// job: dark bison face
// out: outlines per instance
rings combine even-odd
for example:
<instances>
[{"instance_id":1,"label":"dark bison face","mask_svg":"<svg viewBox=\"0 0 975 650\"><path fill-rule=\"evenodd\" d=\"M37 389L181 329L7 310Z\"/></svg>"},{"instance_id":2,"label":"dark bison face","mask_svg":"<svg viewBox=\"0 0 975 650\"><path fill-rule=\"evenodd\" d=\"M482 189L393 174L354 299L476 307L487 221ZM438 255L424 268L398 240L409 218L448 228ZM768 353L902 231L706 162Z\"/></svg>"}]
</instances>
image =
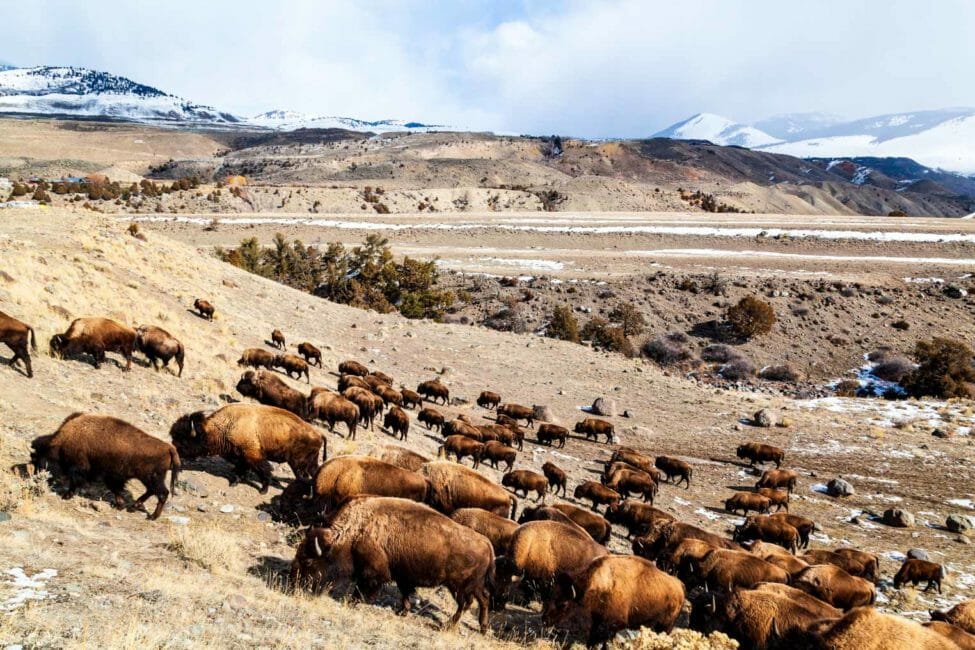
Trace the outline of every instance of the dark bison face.
<instances>
[{"instance_id":1,"label":"dark bison face","mask_svg":"<svg viewBox=\"0 0 975 650\"><path fill-rule=\"evenodd\" d=\"M581 485L575 489L574 494L574 498L579 499L583 497L584 493L583 486Z\"/></svg>"},{"instance_id":2,"label":"dark bison face","mask_svg":"<svg viewBox=\"0 0 975 650\"><path fill-rule=\"evenodd\" d=\"M170 434L173 444L182 458L195 458L206 454L206 442L204 433L201 425L205 414L201 411L180 417L171 427Z\"/></svg>"},{"instance_id":3,"label":"dark bison face","mask_svg":"<svg viewBox=\"0 0 975 650\"><path fill-rule=\"evenodd\" d=\"M514 481L514 478L512 474L505 474L502 478L502 485L506 487L511 486Z\"/></svg>"},{"instance_id":4,"label":"dark bison face","mask_svg":"<svg viewBox=\"0 0 975 650\"><path fill-rule=\"evenodd\" d=\"M744 445L737 447L736 454L738 458L744 458L746 455L746 449Z\"/></svg>"},{"instance_id":5,"label":"dark bison face","mask_svg":"<svg viewBox=\"0 0 975 650\"><path fill-rule=\"evenodd\" d=\"M620 524L624 524L623 509L623 505L619 503L609 504L605 513L605 518L611 523Z\"/></svg>"},{"instance_id":6,"label":"dark bison face","mask_svg":"<svg viewBox=\"0 0 975 650\"><path fill-rule=\"evenodd\" d=\"M253 371L248 371L242 375L236 386L236 390L243 396L256 398L258 394L258 389L255 380L255 375Z\"/></svg>"},{"instance_id":7,"label":"dark bison face","mask_svg":"<svg viewBox=\"0 0 975 650\"><path fill-rule=\"evenodd\" d=\"M574 428L574 432L577 433L582 433L583 431L583 427L581 422L579 422L575 424Z\"/></svg>"},{"instance_id":8,"label":"dark bison face","mask_svg":"<svg viewBox=\"0 0 975 650\"><path fill-rule=\"evenodd\" d=\"M298 547L291 568L291 588L305 588L318 592L324 585L327 575L328 559L334 539L334 533L327 528L313 527L307 531L306 536Z\"/></svg>"},{"instance_id":9,"label":"dark bison face","mask_svg":"<svg viewBox=\"0 0 975 650\"><path fill-rule=\"evenodd\" d=\"M65 341L63 335L57 334L51 338L49 346L51 356L57 358L61 358L65 345Z\"/></svg>"},{"instance_id":10,"label":"dark bison face","mask_svg":"<svg viewBox=\"0 0 975 650\"><path fill-rule=\"evenodd\" d=\"M536 519L537 507L525 507L517 521L520 524L526 523L532 521Z\"/></svg>"}]
</instances>

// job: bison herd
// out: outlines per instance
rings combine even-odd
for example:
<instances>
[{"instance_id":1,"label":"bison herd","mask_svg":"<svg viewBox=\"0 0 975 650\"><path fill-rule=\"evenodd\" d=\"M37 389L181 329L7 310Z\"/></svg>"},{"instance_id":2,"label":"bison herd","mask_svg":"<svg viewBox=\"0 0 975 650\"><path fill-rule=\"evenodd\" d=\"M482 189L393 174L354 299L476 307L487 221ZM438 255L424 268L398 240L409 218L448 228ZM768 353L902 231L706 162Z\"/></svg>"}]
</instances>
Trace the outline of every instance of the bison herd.
<instances>
[{"instance_id":1,"label":"bison herd","mask_svg":"<svg viewBox=\"0 0 975 650\"><path fill-rule=\"evenodd\" d=\"M682 459L614 445L595 480L578 476L572 496L587 508L565 501L571 475L552 460L538 471L517 466L527 438L543 448L563 448L570 434L566 427L538 420L544 409L503 402L500 394L484 390L476 400L488 423L464 414L451 418L440 409L450 404L450 388L438 379L419 382L415 390L394 387L394 378L352 360L339 363L335 390L315 385L307 394L282 381L280 373L311 383L309 367L322 367L322 351L308 342L297 345L299 355L287 354L284 334L275 329L269 343L279 350L245 349L237 364L246 367L237 384L238 393L258 403L241 402L181 416L171 425L169 444L111 416L75 413L53 433L33 440L30 464L55 470L67 481L66 499L87 481L102 480L113 494L115 507L125 507L124 486L134 478L146 489L128 508L146 511L146 500L157 498L149 519L157 519L176 488L182 461L220 456L233 466L231 484L257 478L255 487L264 495L273 483L284 487L276 506L281 519L307 525L291 565L291 587L318 591L348 582L355 597L370 601L387 582L397 585L403 612L409 612L417 587L444 587L457 603L449 627L476 601L481 632L489 630L490 614L513 602L540 603L539 622L550 627L588 620L588 644L606 644L619 630L644 626L668 633L687 612L686 624L703 632L722 630L749 648L975 648L975 602L963 603L922 625L874 610L880 573L878 556L852 548L808 549L815 522L789 510L799 474L783 467L785 451L766 444L745 443L735 453L751 465L770 463L753 488L738 489L724 501L723 510L745 517L726 537L679 520L654 505L662 486L690 488L694 467ZM180 376L185 362L183 344L157 326L130 328L105 318L81 318L50 340L51 354L58 358L87 354L97 369L108 351L122 355L129 369L134 352L142 353L156 370L174 359ZM325 435L312 423L323 422L332 433L342 423L349 439L378 425L403 443L409 439L412 409L417 423L441 441L436 459L401 446L382 445L363 455L327 456ZM910 584L941 591L945 568L927 560L908 558L892 580L895 589ZM32 328L0 312L0 338L33 376L29 349L36 349ZM587 416L572 429L585 440L616 442L613 423ZM628 540L632 554L616 554L607 548L615 528ZM271 463L286 463L294 476L285 486L274 476ZM215 308L203 299L193 305L202 318L212 320ZM485 464L503 472L498 482L476 470ZM519 498L536 502L519 509Z\"/></svg>"}]
</instances>

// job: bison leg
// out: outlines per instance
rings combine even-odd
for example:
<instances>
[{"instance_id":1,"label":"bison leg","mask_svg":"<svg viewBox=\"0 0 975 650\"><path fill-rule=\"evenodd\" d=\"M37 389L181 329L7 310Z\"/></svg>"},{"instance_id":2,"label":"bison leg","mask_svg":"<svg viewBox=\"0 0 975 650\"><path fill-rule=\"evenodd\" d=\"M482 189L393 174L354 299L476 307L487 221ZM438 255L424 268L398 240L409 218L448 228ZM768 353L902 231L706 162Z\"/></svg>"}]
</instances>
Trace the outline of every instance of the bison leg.
<instances>
[{"instance_id":1,"label":"bison leg","mask_svg":"<svg viewBox=\"0 0 975 650\"><path fill-rule=\"evenodd\" d=\"M444 627L445 631L455 628L463 614L470 606L475 596L466 589L452 593L452 595L457 603L458 607L455 613Z\"/></svg>"}]
</instances>

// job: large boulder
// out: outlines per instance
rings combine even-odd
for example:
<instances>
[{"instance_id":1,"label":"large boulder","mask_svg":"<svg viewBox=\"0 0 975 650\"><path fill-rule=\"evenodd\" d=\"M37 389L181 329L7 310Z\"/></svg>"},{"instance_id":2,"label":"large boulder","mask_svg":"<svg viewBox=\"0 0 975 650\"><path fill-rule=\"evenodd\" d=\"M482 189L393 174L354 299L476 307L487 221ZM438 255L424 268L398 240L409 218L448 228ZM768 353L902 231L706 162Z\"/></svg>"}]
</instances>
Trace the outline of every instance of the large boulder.
<instances>
[{"instance_id":1,"label":"large boulder","mask_svg":"<svg viewBox=\"0 0 975 650\"><path fill-rule=\"evenodd\" d=\"M540 422L558 423L551 408L546 405L533 405L533 413L534 419Z\"/></svg>"},{"instance_id":2,"label":"large boulder","mask_svg":"<svg viewBox=\"0 0 975 650\"><path fill-rule=\"evenodd\" d=\"M855 492L853 486L846 480L839 478L834 478L828 482L827 487L826 485L828 495L834 497L845 497L852 496Z\"/></svg>"},{"instance_id":3,"label":"large boulder","mask_svg":"<svg viewBox=\"0 0 975 650\"><path fill-rule=\"evenodd\" d=\"M913 548L907 551L907 559L916 559L928 561L930 560L929 554L925 550L917 548Z\"/></svg>"},{"instance_id":4,"label":"large boulder","mask_svg":"<svg viewBox=\"0 0 975 650\"><path fill-rule=\"evenodd\" d=\"M615 417L617 414L617 406L615 400L605 397L599 397L592 403L591 412L595 415L607 417Z\"/></svg>"},{"instance_id":5,"label":"large boulder","mask_svg":"<svg viewBox=\"0 0 975 650\"><path fill-rule=\"evenodd\" d=\"M759 427L768 428L775 426L779 423L781 419L778 413L772 409L764 408L756 412L753 417L753 421L754 425Z\"/></svg>"},{"instance_id":6,"label":"large boulder","mask_svg":"<svg viewBox=\"0 0 975 650\"><path fill-rule=\"evenodd\" d=\"M915 524L915 519L914 515L907 511L896 508L886 509L881 518L882 523L889 526L901 528L912 528Z\"/></svg>"},{"instance_id":7,"label":"large boulder","mask_svg":"<svg viewBox=\"0 0 975 650\"><path fill-rule=\"evenodd\" d=\"M951 532L967 534L973 529L975 529L975 517L965 515L951 514L946 521L946 528Z\"/></svg>"}]
</instances>

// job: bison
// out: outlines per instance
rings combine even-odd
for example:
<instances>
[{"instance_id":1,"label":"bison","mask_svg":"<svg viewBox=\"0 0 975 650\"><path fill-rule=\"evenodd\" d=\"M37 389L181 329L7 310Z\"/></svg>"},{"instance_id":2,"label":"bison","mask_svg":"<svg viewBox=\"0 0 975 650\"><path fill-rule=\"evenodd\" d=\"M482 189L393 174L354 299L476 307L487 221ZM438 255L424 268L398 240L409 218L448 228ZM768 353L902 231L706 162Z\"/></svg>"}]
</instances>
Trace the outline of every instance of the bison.
<instances>
[{"instance_id":1,"label":"bison","mask_svg":"<svg viewBox=\"0 0 975 650\"><path fill-rule=\"evenodd\" d=\"M338 367L339 373L364 377L368 375L369 371L367 367L360 363L352 360L347 360L340 363Z\"/></svg>"},{"instance_id":2,"label":"bison","mask_svg":"<svg viewBox=\"0 0 975 650\"><path fill-rule=\"evenodd\" d=\"M653 459L633 449L626 447L621 447L614 451L610 459L606 464L607 468L614 463L621 462L648 473L659 481L658 473L655 467Z\"/></svg>"},{"instance_id":3,"label":"bison","mask_svg":"<svg viewBox=\"0 0 975 650\"><path fill-rule=\"evenodd\" d=\"M438 457L443 457L448 459L452 453L459 464L464 457L470 457L473 461L473 467L476 468L479 464L484 451L484 444L478 441L463 435L457 434L447 436L438 450Z\"/></svg>"},{"instance_id":4,"label":"bison","mask_svg":"<svg viewBox=\"0 0 975 650\"><path fill-rule=\"evenodd\" d=\"M437 428L438 432L442 431L445 421L445 417L437 410L429 407L425 407L418 413L417 420L425 425L428 430L432 430L433 426Z\"/></svg>"},{"instance_id":5,"label":"bison","mask_svg":"<svg viewBox=\"0 0 975 650\"><path fill-rule=\"evenodd\" d=\"M383 425L385 428L398 436L400 440L406 440L408 435L410 422L409 418L405 412L397 406L393 406L386 414L384 418Z\"/></svg>"},{"instance_id":6,"label":"bison","mask_svg":"<svg viewBox=\"0 0 975 650\"><path fill-rule=\"evenodd\" d=\"M938 611L934 610L930 611L930 616L933 621L943 621L955 625L972 634L975 634L975 600L971 600L959 603L950 609L945 611Z\"/></svg>"},{"instance_id":7,"label":"bison","mask_svg":"<svg viewBox=\"0 0 975 650\"><path fill-rule=\"evenodd\" d=\"M478 397L476 402L478 406L489 409L497 407L501 403L501 398L499 394L491 391L482 391Z\"/></svg>"},{"instance_id":8,"label":"bison","mask_svg":"<svg viewBox=\"0 0 975 650\"><path fill-rule=\"evenodd\" d=\"M286 349L286 343L285 338L282 332L278 329L274 329L271 334L271 342L272 346L278 349L282 350Z\"/></svg>"},{"instance_id":9,"label":"bison","mask_svg":"<svg viewBox=\"0 0 975 650\"><path fill-rule=\"evenodd\" d=\"M536 494L536 501L542 501L548 491L548 479L543 475L530 470L516 470L506 473L502 478L501 484L505 487L509 487L517 496L519 491L523 491L526 499L529 492L534 491Z\"/></svg>"},{"instance_id":10,"label":"bison","mask_svg":"<svg viewBox=\"0 0 975 650\"><path fill-rule=\"evenodd\" d=\"M348 455L336 457L320 466L314 478L313 494L316 502L327 511L337 507L349 498L358 495L368 495L400 498L420 502L426 499L428 489L426 479L419 474L369 456Z\"/></svg>"},{"instance_id":11,"label":"bison","mask_svg":"<svg viewBox=\"0 0 975 650\"><path fill-rule=\"evenodd\" d=\"M336 423L341 422L347 426L347 438L353 441L356 437L357 426L361 418L361 411L355 402L342 396L324 389L316 388L309 397L307 401L307 416L309 420L319 419L326 422L330 431L334 433Z\"/></svg>"},{"instance_id":12,"label":"bison","mask_svg":"<svg viewBox=\"0 0 975 650\"><path fill-rule=\"evenodd\" d=\"M377 370L373 370L368 375L382 384L387 386L392 387L394 383L394 379L389 375L381 371Z\"/></svg>"},{"instance_id":13,"label":"bison","mask_svg":"<svg viewBox=\"0 0 975 650\"><path fill-rule=\"evenodd\" d=\"M161 367L165 368L171 359L175 359L178 368L177 377L181 377L184 365L184 348L181 342L159 326L143 325L136 329L135 349L145 355L151 364L154 370L158 371L161 368L157 365L157 361L161 363Z\"/></svg>"},{"instance_id":14,"label":"bison","mask_svg":"<svg viewBox=\"0 0 975 650\"><path fill-rule=\"evenodd\" d=\"M306 383L310 383L310 373L309 364L303 359L295 355L289 354L280 354L275 357L271 367L283 369L289 378L294 378L299 379L303 374L306 378Z\"/></svg>"},{"instance_id":15,"label":"bison","mask_svg":"<svg viewBox=\"0 0 975 650\"><path fill-rule=\"evenodd\" d=\"M38 437L32 441L31 464L34 468L54 464L68 480L68 488L64 495L65 499L71 498L84 482L101 479L113 494L115 507L122 509L125 485L130 479L138 479L147 489L129 508L147 512L144 503L153 495L157 500L155 510L147 516L153 521L159 517L171 492L175 495L180 462L179 454L173 445L147 434L129 423L114 417L92 414L74 413L64 420L55 433ZM169 490L165 481L167 472L171 472Z\"/></svg>"},{"instance_id":16,"label":"bison","mask_svg":"<svg viewBox=\"0 0 975 650\"><path fill-rule=\"evenodd\" d=\"M689 489L689 485L693 471L691 465L687 462L674 457L664 456L658 456L655 460L655 467L661 471L666 477L666 481L674 481L675 486L680 485L681 481L685 483L685 489Z\"/></svg>"},{"instance_id":17,"label":"bison","mask_svg":"<svg viewBox=\"0 0 975 650\"><path fill-rule=\"evenodd\" d=\"M838 549L837 551L821 550L806 551L801 558L811 564L830 564L841 568L849 574L875 582L879 575L879 560L875 555L851 549Z\"/></svg>"},{"instance_id":18,"label":"bison","mask_svg":"<svg viewBox=\"0 0 975 650\"><path fill-rule=\"evenodd\" d=\"M743 588L752 588L762 582L787 583L790 575L783 569L745 551L716 548L709 551L699 560L691 559L693 583L728 591Z\"/></svg>"},{"instance_id":19,"label":"bison","mask_svg":"<svg viewBox=\"0 0 975 650\"><path fill-rule=\"evenodd\" d=\"M505 471L510 472L515 462L517 454L516 450L500 441L491 441L485 442L481 460L490 464L493 468L498 469L498 462L504 462L506 466Z\"/></svg>"},{"instance_id":20,"label":"bison","mask_svg":"<svg viewBox=\"0 0 975 650\"><path fill-rule=\"evenodd\" d=\"M873 605L875 600L875 589L873 584L866 580L849 574L839 567L830 564L809 566L794 577L792 585L836 607L846 610L865 605Z\"/></svg>"},{"instance_id":21,"label":"bison","mask_svg":"<svg viewBox=\"0 0 975 650\"><path fill-rule=\"evenodd\" d=\"M449 514L460 508L473 507L481 508L502 516L509 516L514 519L518 503L517 498L489 479L476 471L454 463L446 462L430 462L421 467L420 473L427 478L430 485L427 502L439 511Z\"/></svg>"},{"instance_id":22,"label":"bison","mask_svg":"<svg viewBox=\"0 0 975 650\"><path fill-rule=\"evenodd\" d=\"M585 435L586 439L592 439L597 442L600 435L605 435L607 444L612 442L615 432L614 425L610 422L594 418L587 418L575 424L574 433L581 433Z\"/></svg>"},{"instance_id":23,"label":"bison","mask_svg":"<svg viewBox=\"0 0 975 650\"><path fill-rule=\"evenodd\" d=\"M248 370L241 377L236 386L236 390L243 396L252 398L265 405L274 406L287 410L304 419L308 412L307 398L300 392L292 388L274 374L265 370Z\"/></svg>"},{"instance_id":24,"label":"bison","mask_svg":"<svg viewBox=\"0 0 975 650\"><path fill-rule=\"evenodd\" d=\"M534 408L512 403L507 403L498 406L496 412L498 417L503 416L510 418L516 423L520 420L525 420L527 425L534 428L535 413Z\"/></svg>"},{"instance_id":25,"label":"bison","mask_svg":"<svg viewBox=\"0 0 975 650\"><path fill-rule=\"evenodd\" d=\"M424 505L393 498L365 497L351 500L334 516L328 528L310 528L299 545L291 568L291 581L294 586L309 581L320 586L328 573L351 577L366 600L372 600L385 582L395 581L400 591L403 611L410 611L410 598L418 587L445 586L459 606L447 625L453 628L474 599L478 604L479 623L482 633L487 631L489 614L489 587L494 581L494 553L490 542L482 535Z\"/></svg>"},{"instance_id":26,"label":"bison","mask_svg":"<svg viewBox=\"0 0 975 650\"><path fill-rule=\"evenodd\" d=\"M356 386L352 386L342 391L342 396L356 405L359 411L359 421L367 428L372 429L376 416L382 413L384 404L382 399L367 389Z\"/></svg>"},{"instance_id":27,"label":"bison","mask_svg":"<svg viewBox=\"0 0 975 650\"><path fill-rule=\"evenodd\" d=\"M907 558L893 578L894 588L900 589L903 584L910 583L915 587L921 582L927 582L924 592L926 592L935 587L940 595L942 591L942 581L944 577L944 568L941 564L914 558Z\"/></svg>"},{"instance_id":28,"label":"bison","mask_svg":"<svg viewBox=\"0 0 975 650\"><path fill-rule=\"evenodd\" d=\"M597 542L604 545L610 540L612 529L610 524L604 517L583 508L568 503L557 503L551 506L525 507L519 519L519 523L537 520L548 520L561 521L579 526Z\"/></svg>"},{"instance_id":29,"label":"bison","mask_svg":"<svg viewBox=\"0 0 975 650\"><path fill-rule=\"evenodd\" d=\"M298 354L302 356L308 365L313 365L322 368L322 354L319 348L308 342L302 342L297 347Z\"/></svg>"},{"instance_id":30,"label":"bison","mask_svg":"<svg viewBox=\"0 0 975 650\"><path fill-rule=\"evenodd\" d=\"M450 517L455 521L464 525L485 536L491 543L496 555L502 555L507 553L513 533L518 528L519 524L511 520L478 508L462 508L453 512Z\"/></svg>"},{"instance_id":31,"label":"bison","mask_svg":"<svg viewBox=\"0 0 975 650\"><path fill-rule=\"evenodd\" d=\"M422 397L416 392L401 386L400 392L402 399L402 408L409 408L418 407L422 406Z\"/></svg>"},{"instance_id":32,"label":"bison","mask_svg":"<svg viewBox=\"0 0 975 650\"><path fill-rule=\"evenodd\" d=\"M574 494L574 498L578 500L584 499L592 502L591 510L597 511L597 507L604 504L610 507L619 503L621 497L618 492L599 483L594 481L585 481L576 487Z\"/></svg>"},{"instance_id":33,"label":"bison","mask_svg":"<svg viewBox=\"0 0 975 650\"><path fill-rule=\"evenodd\" d=\"M340 393L344 393L349 387L356 387L371 392L371 388L367 382L357 375L345 374L341 374L337 383L337 389Z\"/></svg>"},{"instance_id":34,"label":"bison","mask_svg":"<svg viewBox=\"0 0 975 650\"><path fill-rule=\"evenodd\" d=\"M689 538L697 539L708 543L717 548L734 549L741 549L737 544L720 536L692 525L661 517L655 520L646 534L633 540L632 545L633 553L650 560L654 560L673 549L682 541Z\"/></svg>"},{"instance_id":35,"label":"bison","mask_svg":"<svg viewBox=\"0 0 975 650\"><path fill-rule=\"evenodd\" d=\"M262 368L270 370L273 366L276 358L276 355L263 349L257 348L247 348L242 353L240 358L237 362L238 366L257 368Z\"/></svg>"},{"instance_id":36,"label":"bison","mask_svg":"<svg viewBox=\"0 0 975 650\"><path fill-rule=\"evenodd\" d=\"M766 497L752 493L738 492L725 500L724 505L726 511L736 514L740 510L745 516L750 511L761 513L769 513L771 508L771 501Z\"/></svg>"},{"instance_id":37,"label":"bison","mask_svg":"<svg viewBox=\"0 0 975 650\"><path fill-rule=\"evenodd\" d=\"M783 509L788 513L789 509L790 495L788 491L772 488L756 488L756 493L770 500L770 505L776 507L776 513Z\"/></svg>"},{"instance_id":38,"label":"bison","mask_svg":"<svg viewBox=\"0 0 975 650\"><path fill-rule=\"evenodd\" d=\"M547 478L550 490L554 490L555 494L558 495L560 488L564 497L566 496L567 484L567 473L552 462L545 462L542 466L542 472Z\"/></svg>"},{"instance_id":39,"label":"bison","mask_svg":"<svg viewBox=\"0 0 975 650\"><path fill-rule=\"evenodd\" d=\"M753 542L749 547L750 552L764 560L782 568L791 576L796 575L810 565L804 560L797 557L787 550L778 545L758 540Z\"/></svg>"},{"instance_id":40,"label":"bison","mask_svg":"<svg viewBox=\"0 0 975 650\"><path fill-rule=\"evenodd\" d=\"M816 524L811 519L804 517L787 513L777 513L768 517L772 520L777 520L782 521L794 527L799 534L799 541L798 548L808 548L810 535L816 528Z\"/></svg>"},{"instance_id":41,"label":"bison","mask_svg":"<svg viewBox=\"0 0 975 650\"><path fill-rule=\"evenodd\" d=\"M786 488L790 494L795 489L798 478L798 473L793 470L785 470L777 469L775 470L767 470L763 472L759 480L756 484L756 488Z\"/></svg>"},{"instance_id":42,"label":"bison","mask_svg":"<svg viewBox=\"0 0 975 650\"><path fill-rule=\"evenodd\" d=\"M651 476L640 470L622 468L618 468L602 482L608 487L618 492L624 497L628 498L632 493L643 496L644 501L652 505L657 492L657 483Z\"/></svg>"},{"instance_id":43,"label":"bison","mask_svg":"<svg viewBox=\"0 0 975 650\"><path fill-rule=\"evenodd\" d=\"M128 371L131 367L132 356L136 342L136 334L135 330L110 319L95 317L91 318L80 318L73 321L64 333L54 335L50 341L51 356L62 359L86 353L92 357L94 366L97 370L105 360L107 351L122 354L126 362L123 371Z\"/></svg>"},{"instance_id":44,"label":"bison","mask_svg":"<svg viewBox=\"0 0 975 650\"><path fill-rule=\"evenodd\" d=\"M11 367L14 367L18 359L23 362L26 370L26 375L29 379L33 377L31 358L29 352L29 348L36 352L37 348L35 335L32 327L0 311L0 343L4 343L13 351L14 355L10 362Z\"/></svg>"},{"instance_id":45,"label":"bison","mask_svg":"<svg viewBox=\"0 0 975 650\"><path fill-rule=\"evenodd\" d=\"M776 469L780 467L785 454L784 450L774 446L752 442L740 445L735 452L738 458L748 460L751 467L756 463L773 462L776 464Z\"/></svg>"},{"instance_id":46,"label":"bison","mask_svg":"<svg viewBox=\"0 0 975 650\"><path fill-rule=\"evenodd\" d=\"M558 441L558 448L564 448L569 434L568 429L562 426L550 423L541 423L536 432L537 440L539 444L553 446L554 442Z\"/></svg>"},{"instance_id":47,"label":"bison","mask_svg":"<svg viewBox=\"0 0 975 650\"><path fill-rule=\"evenodd\" d=\"M235 472L229 484L245 481L249 470L253 470L260 478L260 493L265 495L273 478L269 461L287 463L297 478L311 479L318 465L319 454L325 457L325 443L322 435L306 422L289 411L271 406L240 403L227 405L210 413L199 411L181 417L171 426L170 435L177 450L182 457L191 459L218 455L234 465Z\"/></svg>"},{"instance_id":48,"label":"bison","mask_svg":"<svg viewBox=\"0 0 975 650\"><path fill-rule=\"evenodd\" d=\"M417 472L423 464L430 462L430 459L409 449L392 445L383 445L370 452L370 456L404 469Z\"/></svg>"},{"instance_id":49,"label":"bison","mask_svg":"<svg viewBox=\"0 0 975 650\"><path fill-rule=\"evenodd\" d=\"M800 647L814 647L818 650L918 650L957 650L958 646L948 639L905 617L883 613L871 607L858 607L846 613L843 617L825 626L817 626L802 636Z\"/></svg>"},{"instance_id":50,"label":"bison","mask_svg":"<svg viewBox=\"0 0 975 650\"><path fill-rule=\"evenodd\" d=\"M447 386L442 383L439 379L435 379L421 382L417 387L416 392L423 397L427 398L431 402L436 403L438 399L445 405L449 402L449 390Z\"/></svg>"},{"instance_id":51,"label":"bison","mask_svg":"<svg viewBox=\"0 0 975 650\"><path fill-rule=\"evenodd\" d=\"M933 621L922 624L923 626L948 639L956 645L959 650L975 650L975 635L972 634L954 625L940 621Z\"/></svg>"},{"instance_id":52,"label":"bison","mask_svg":"<svg viewBox=\"0 0 975 650\"><path fill-rule=\"evenodd\" d=\"M744 523L735 527L733 537L734 541L738 542L758 539L759 540L776 544L795 553L798 547L800 537L797 529L782 519L774 519L768 516L748 516Z\"/></svg>"},{"instance_id":53,"label":"bison","mask_svg":"<svg viewBox=\"0 0 975 650\"><path fill-rule=\"evenodd\" d=\"M215 308L209 301L202 299L196 299L193 304L194 308L199 314L203 318L209 321L213 320L215 312Z\"/></svg>"},{"instance_id":54,"label":"bison","mask_svg":"<svg viewBox=\"0 0 975 650\"><path fill-rule=\"evenodd\" d=\"M607 521L624 526L628 530L627 538L646 535L655 521L666 520L674 520L673 516L666 512L647 504L630 500L626 500L615 506L610 506L606 512Z\"/></svg>"}]
</instances>

